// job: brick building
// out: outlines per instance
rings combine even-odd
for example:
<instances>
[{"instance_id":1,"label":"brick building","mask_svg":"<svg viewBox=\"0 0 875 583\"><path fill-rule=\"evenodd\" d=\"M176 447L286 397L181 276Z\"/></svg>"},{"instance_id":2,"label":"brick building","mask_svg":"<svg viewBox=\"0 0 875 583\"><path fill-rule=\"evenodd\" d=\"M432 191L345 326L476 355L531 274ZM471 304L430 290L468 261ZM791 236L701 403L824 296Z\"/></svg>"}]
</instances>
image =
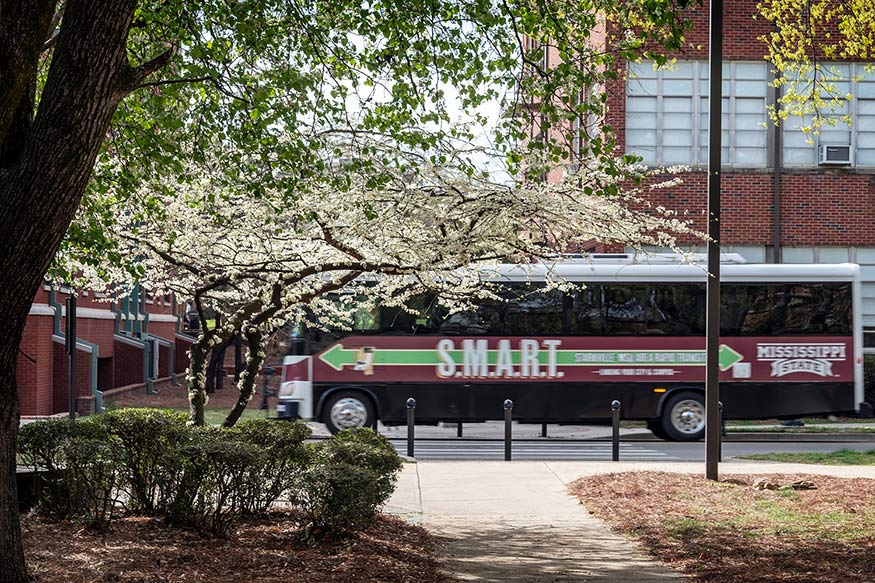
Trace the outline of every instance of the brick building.
<instances>
[{"instance_id":1,"label":"brick building","mask_svg":"<svg viewBox=\"0 0 875 583\"><path fill-rule=\"evenodd\" d=\"M190 337L178 334L179 322L172 296L154 296L136 288L130 297L118 302L104 301L92 293L82 292L77 299L76 385L77 409L82 415L101 410L104 393L126 387L134 387L149 391L153 383L163 379L175 380L175 374L185 371ZM20 347L17 364L17 380L23 415L49 415L69 411L69 356L65 353L66 301L68 294L45 286L36 292Z\"/></svg>"},{"instance_id":2,"label":"brick building","mask_svg":"<svg viewBox=\"0 0 875 583\"><path fill-rule=\"evenodd\" d=\"M722 243L725 251L739 253L750 262L821 263L852 262L862 265L864 283L863 313L867 347L875 349L875 73L866 73L862 63L830 63L830 69L844 78L835 84L840 93L853 94L842 110L833 111L837 124L823 127L819 136L808 136L799 128L811 121L792 117L778 128L769 122L766 108L776 100L776 89L770 85L774 72L764 60L766 47L759 38L771 31L771 24L760 18L755 19L757 0L726 0L724 17ZM685 49L671 70L655 70L651 62L623 63L617 79L607 89L609 111L606 122L615 129L621 150L642 156L647 165L683 165L691 167L680 186L653 193L654 202L689 214L698 229L706 230L708 74L708 6L690 12L694 27L686 35ZM848 159L821 161L821 146L842 146L840 154ZM839 115L850 114L851 124L840 120ZM692 247L704 250L704 246L688 241Z\"/></svg>"}]
</instances>

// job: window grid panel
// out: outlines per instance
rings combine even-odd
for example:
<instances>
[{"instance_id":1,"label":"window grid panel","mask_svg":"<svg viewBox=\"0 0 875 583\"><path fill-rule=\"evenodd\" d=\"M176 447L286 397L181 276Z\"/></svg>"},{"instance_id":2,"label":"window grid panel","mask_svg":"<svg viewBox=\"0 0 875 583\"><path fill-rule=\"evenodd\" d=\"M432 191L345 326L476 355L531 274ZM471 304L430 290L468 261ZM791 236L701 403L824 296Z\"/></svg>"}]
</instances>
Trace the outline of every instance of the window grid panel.
<instances>
[{"instance_id":1,"label":"window grid panel","mask_svg":"<svg viewBox=\"0 0 875 583\"><path fill-rule=\"evenodd\" d=\"M627 148L641 156L643 147L648 148L647 159L655 154L655 163L707 165L708 136L707 101L709 72L707 62L678 62L673 70L654 71L651 62L629 65L630 75L639 79L630 80L627 101ZM765 64L757 63L732 62L724 64L723 137L722 164L749 167L765 167L768 163L766 117L765 108L767 104L767 69ZM654 151L651 133L644 140L638 130L652 128L652 118L641 114L654 113L656 117L656 142Z\"/></svg>"},{"instance_id":2,"label":"window grid panel","mask_svg":"<svg viewBox=\"0 0 875 583\"><path fill-rule=\"evenodd\" d=\"M782 126L784 165L789 166L816 166L818 162L818 146L822 144L849 144L852 150L852 165L858 167L875 167L875 95L875 73L870 73L865 70L865 64L842 64L829 67L831 74L840 74L843 78L831 83L840 94L849 93L854 97L849 101L845 101L835 112L831 111L824 116L836 119L835 125L823 125L818 136L803 133L800 128L805 125L810 126L812 116L807 116L803 119L787 120ZM851 116L851 125L840 119L843 114Z\"/></svg>"}]
</instances>

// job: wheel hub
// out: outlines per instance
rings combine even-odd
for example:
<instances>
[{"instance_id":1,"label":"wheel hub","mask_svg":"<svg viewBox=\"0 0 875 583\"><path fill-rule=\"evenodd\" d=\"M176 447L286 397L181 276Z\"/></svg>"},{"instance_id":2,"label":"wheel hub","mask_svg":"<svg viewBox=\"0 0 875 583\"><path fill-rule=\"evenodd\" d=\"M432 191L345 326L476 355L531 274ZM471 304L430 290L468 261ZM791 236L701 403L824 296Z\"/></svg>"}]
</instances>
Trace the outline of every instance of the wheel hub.
<instances>
[{"instance_id":1,"label":"wheel hub","mask_svg":"<svg viewBox=\"0 0 875 583\"><path fill-rule=\"evenodd\" d=\"M347 397L337 401L331 408L330 413L330 417L332 422L337 428L344 429L359 427L363 427L367 420L367 410L364 404L359 400L351 397Z\"/></svg>"},{"instance_id":2,"label":"wheel hub","mask_svg":"<svg viewBox=\"0 0 875 583\"><path fill-rule=\"evenodd\" d=\"M705 423L705 414L703 405L699 402L693 399L685 399L675 404L672 410L671 418L673 427L678 431L685 434L693 434L701 431Z\"/></svg>"}]
</instances>

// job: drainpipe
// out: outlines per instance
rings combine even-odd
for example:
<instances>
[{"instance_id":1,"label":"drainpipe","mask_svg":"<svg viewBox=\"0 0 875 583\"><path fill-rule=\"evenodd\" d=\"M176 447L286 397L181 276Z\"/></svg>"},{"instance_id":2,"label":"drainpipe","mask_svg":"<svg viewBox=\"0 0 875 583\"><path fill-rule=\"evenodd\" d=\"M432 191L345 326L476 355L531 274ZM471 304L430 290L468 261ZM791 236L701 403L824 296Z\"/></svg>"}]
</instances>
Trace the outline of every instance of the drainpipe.
<instances>
[{"instance_id":1,"label":"drainpipe","mask_svg":"<svg viewBox=\"0 0 875 583\"><path fill-rule=\"evenodd\" d=\"M143 320L141 326L141 330L144 336L148 335L149 325L149 319L150 315L147 310L146 305L146 299L147 293L145 289L141 288L140 289L139 314L143 315Z\"/></svg>"},{"instance_id":2,"label":"drainpipe","mask_svg":"<svg viewBox=\"0 0 875 583\"><path fill-rule=\"evenodd\" d=\"M131 331L130 304L130 299L128 295L124 295L119 301L120 305L118 318L121 319L122 314L124 317L124 325L120 333L125 334L129 334Z\"/></svg>"},{"instance_id":3,"label":"drainpipe","mask_svg":"<svg viewBox=\"0 0 875 583\"><path fill-rule=\"evenodd\" d=\"M772 259L774 263L782 263L781 237L781 198L780 194L781 186L781 173L783 162L782 139L782 134L783 124L773 125L773 158L774 162L773 177L773 211L772 240L773 250ZM775 87L775 105L776 115L780 110L781 87Z\"/></svg>"},{"instance_id":4,"label":"drainpipe","mask_svg":"<svg viewBox=\"0 0 875 583\"><path fill-rule=\"evenodd\" d=\"M140 337L141 327L139 316L139 309L141 289L139 284L135 284L131 292L129 304L130 308L129 321L131 326L130 330L133 336Z\"/></svg>"}]
</instances>

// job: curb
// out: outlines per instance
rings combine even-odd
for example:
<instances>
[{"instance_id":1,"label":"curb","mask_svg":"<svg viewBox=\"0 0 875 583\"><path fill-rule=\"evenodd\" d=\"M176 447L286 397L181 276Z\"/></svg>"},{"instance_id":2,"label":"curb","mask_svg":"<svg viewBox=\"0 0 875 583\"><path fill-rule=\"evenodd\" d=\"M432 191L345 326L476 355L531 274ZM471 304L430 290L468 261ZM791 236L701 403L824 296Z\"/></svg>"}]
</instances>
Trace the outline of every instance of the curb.
<instances>
[{"instance_id":1,"label":"curb","mask_svg":"<svg viewBox=\"0 0 875 583\"><path fill-rule=\"evenodd\" d=\"M875 444L875 433L856 433L852 432L836 433L792 432L728 432L724 437L723 442L834 442L863 443L870 442ZM621 442L654 442L663 441L651 435L631 435L619 437ZM592 438L584 441L612 441L609 437ZM691 444L700 442L687 442Z\"/></svg>"}]
</instances>

